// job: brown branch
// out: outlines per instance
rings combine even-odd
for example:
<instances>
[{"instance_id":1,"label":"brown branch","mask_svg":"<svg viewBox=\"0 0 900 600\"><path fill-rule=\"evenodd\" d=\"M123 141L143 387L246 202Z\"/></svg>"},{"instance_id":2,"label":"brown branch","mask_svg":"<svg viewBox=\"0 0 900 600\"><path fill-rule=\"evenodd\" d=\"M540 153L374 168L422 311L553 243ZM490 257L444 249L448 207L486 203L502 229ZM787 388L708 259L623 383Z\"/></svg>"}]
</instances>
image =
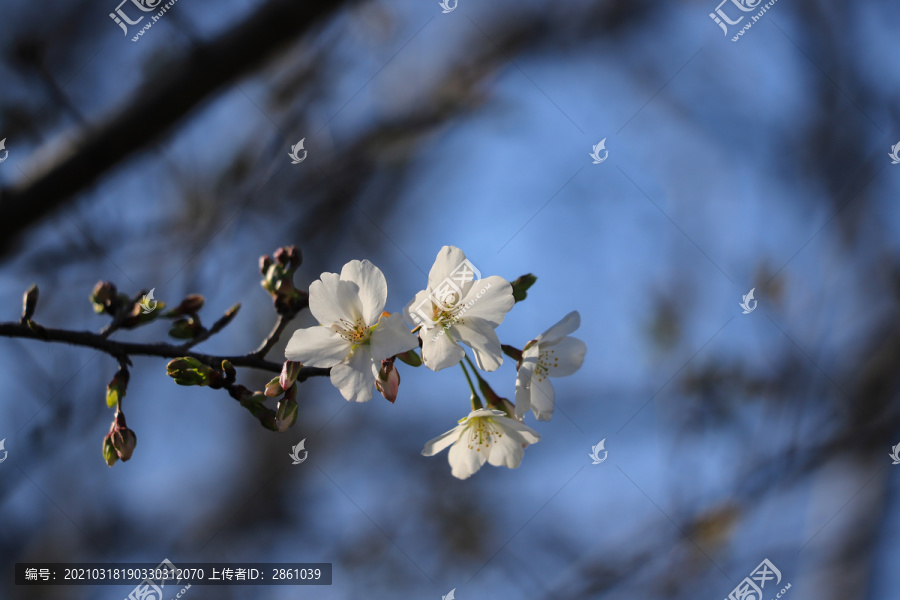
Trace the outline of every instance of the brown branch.
<instances>
[{"instance_id":1,"label":"brown branch","mask_svg":"<svg viewBox=\"0 0 900 600\"><path fill-rule=\"evenodd\" d=\"M135 307L148 292L147 290L141 290L138 294L133 297L128 304L118 310L110 323L100 331L100 336L106 338L119 329L127 318L130 316Z\"/></svg>"},{"instance_id":2,"label":"brown branch","mask_svg":"<svg viewBox=\"0 0 900 600\"><path fill-rule=\"evenodd\" d=\"M79 132L71 143L65 144L46 163L35 165L32 177L26 178L9 189L0 189L0 237L4 245L60 206L70 197L88 187L110 169L165 133L190 112L216 92L260 68L287 44L320 23L344 4L343 0L309 2L293 0L270 0L253 15L212 41L196 45L181 62L166 69L163 75L146 83L134 93L130 102L100 122ZM131 44L129 40L121 40L121 44Z\"/></svg>"},{"instance_id":3,"label":"brown branch","mask_svg":"<svg viewBox=\"0 0 900 600\"><path fill-rule=\"evenodd\" d=\"M278 320L270 333L261 345L251 355L262 358L275 346L284 330L292 319L293 315L280 314Z\"/></svg>"},{"instance_id":4,"label":"brown branch","mask_svg":"<svg viewBox=\"0 0 900 600\"><path fill-rule=\"evenodd\" d=\"M223 361L228 360L236 367L247 367L280 374L283 364L269 361L255 354L232 356L217 356L200 353L178 346L166 343L144 344L111 340L92 332L44 328L31 322L31 325L19 322L0 323L0 337L32 339L47 342L57 342L94 349L105 353L115 358L120 362L128 360L130 356L153 356L167 358L189 357L194 358L215 369L220 369ZM330 375L330 369L325 368L303 367L297 381L302 381L310 377Z\"/></svg>"},{"instance_id":5,"label":"brown branch","mask_svg":"<svg viewBox=\"0 0 900 600\"><path fill-rule=\"evenodd\" d=\"M237 304L230 309L212 325L212 327L205 331L197 337L181 345L181 348L186 350L203 342L219 332L223 329L234 319L241 305Z\"/></svg>"}]
</instances>

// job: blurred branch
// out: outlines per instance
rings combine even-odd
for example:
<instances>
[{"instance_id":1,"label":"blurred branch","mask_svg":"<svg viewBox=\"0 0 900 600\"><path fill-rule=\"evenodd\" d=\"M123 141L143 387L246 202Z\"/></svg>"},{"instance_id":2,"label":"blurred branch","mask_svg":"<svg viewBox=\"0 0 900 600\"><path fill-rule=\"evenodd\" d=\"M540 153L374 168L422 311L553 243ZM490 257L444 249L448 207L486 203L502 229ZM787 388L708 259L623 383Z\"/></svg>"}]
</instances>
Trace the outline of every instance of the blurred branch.
<instances>
[{"instance_id":1,"label":"blurred branch","mask_svg":"<svg viewBox=\"0 0 900 600\"><path fill-rule=\"evenodd\" d=\"M229 356L217 356L194 352L179 345L164 343L146 344L116 341L92 332L45 328L32 323L6 322L0 324L0 337L33 339L48 342L57 342L92 348L108 354L121 362L131 356L153 356L165 358L175 358L188 357L196 359L210 367L218 369L226 359L236 367L247 367L277 373L282 372L282 364L268 361L256 352L247 355ZM297 379L301 381L309 377L329 375L329 369L304 367Z\"/></svg>"},{"instance_id":2,"label":"blurred branch","mask_svg":"<svg viewBox=\"0 0 900 600\"><path fill-rule=\"evenodd\" d=\"M253 352L251 356L263 357L275 346L284 330L292 319L294 315L281 314L273 329L258 349Z\"/></svg>"},{"instance_id":3,"label":"blurred branch","mask_svg":"<svg viewBox=\"0 0 900 600\"><path fill-rule=\"evenodd\" d=\"M8 252L14 238L62 205L75 194L87 187L111 168L135 153L161 135L216 91L259 68L285 45L318 24L344 4L344 0L321 2L297 2L293 0L270 0L254 14L213 41L197 45L182 61L147 83L134 93L130 102L99 123L78 132L72 142L56 152L47 162L36 167L34 174L8 189L0 189L0 238L8 246L0 251Z\"/></svg>"}]
</instances>

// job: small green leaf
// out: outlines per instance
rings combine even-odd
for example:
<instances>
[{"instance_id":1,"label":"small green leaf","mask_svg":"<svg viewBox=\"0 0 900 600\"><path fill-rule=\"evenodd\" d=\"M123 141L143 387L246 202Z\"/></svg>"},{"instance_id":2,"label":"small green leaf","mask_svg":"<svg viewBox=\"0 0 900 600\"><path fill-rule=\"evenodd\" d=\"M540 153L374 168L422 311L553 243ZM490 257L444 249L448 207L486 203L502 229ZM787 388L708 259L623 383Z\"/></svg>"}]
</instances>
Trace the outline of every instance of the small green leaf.
<instances>
[{"instance_id":1,"label":"small green leaf","mask_svg":"<svg viewBox=\"0 0 900 600\"><path fill-rule=\"evenodd\" d=\"M177 384L188 386L192 385L203 386L209 385L215 370L194 358L188 357L183 357L171 361L167 366L167 374L174 379Z\"/></svg>"},{"instance_id":2,"label":"small green leaf","mask_svg":"<svg viewBox=\"0 0 900 600\"><path fill-rule=\"evenodd\" d=\"M536 282L537 277L532 274L526 274L518 278L511 284L513 289L513 295L515 302L520 302L526 298L528 289Z\"/></svg>"},{"instance_id":3,"label":"small green leaf","mask_svg":"<svg viewBox=\"0 0 900 600\"><path fill-rule=\"evenodd\" d=\"M409 350L409 351L396 355L397 358L403 362L413 367L418 367L422 365L422 359L415 350Z\"/></svg>"}]
</instances>

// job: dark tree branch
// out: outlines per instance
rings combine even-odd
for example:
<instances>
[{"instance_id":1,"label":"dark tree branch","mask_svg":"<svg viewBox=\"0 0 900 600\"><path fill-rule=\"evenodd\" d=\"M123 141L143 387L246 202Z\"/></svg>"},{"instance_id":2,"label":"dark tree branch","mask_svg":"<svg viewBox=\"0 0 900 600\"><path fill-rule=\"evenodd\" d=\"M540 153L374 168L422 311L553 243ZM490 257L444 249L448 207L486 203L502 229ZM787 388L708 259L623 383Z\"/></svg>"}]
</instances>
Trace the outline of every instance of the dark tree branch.
<instances>
[{"instance_id":1,"label":"dark tree branch","mask_svg":"<svg viewBox=\"0 0 900 600\"><path fill-rule=\"evenodd\" d=\"M283 364L269 361L255 353L246 355L230 356L218 356L199 353L180 346L164 343L146 344L116 341L88 331L73 331L46 328L33 324L29 325L18 322L0 323L0 337L33 339L48 342L58 342L96 349L117 359L120 363L132 356L153 356L165 358L173 358L189 357L194 358L215 369L220 369L224 360L228 360L236 367L247 367L280 374ZM297 379L302 381L310 377L330 375L330 369L324 368L303 367Z\"/></svg>"},{"instance_id":2,"label":"dark tree branch","mask_svg":"<svg viewBox=\"0 0 900 600\"><path fill-rule=\"evenodd\" d=\"M205 331L197 337L185 343L181 347L184 349L188 349L197 345L205 341L225 328L233 319L240 307L240 303L229 309L229 310L213 324L211 328ZM259 357L263 358L264 354Z\"/></svg>"},{"instance_id":3,"label":"dark tree branch","mask_svg":"<svg viewBox=\"0 0 900 600\"><path fill-rule=\"evenodd\" d=\"M251 354L254 356L263 357L275 346L284 330L292 319L293 315L280 314L278 320L270 333L258 349Z\"/></svg>"},{"instance_id":4,"label":"dark tree branch","mask_svg":"<svg viewBox=\"0 0 900 600\"><path fill-rule=\"evenodd\" d=\"M253 15L211 42L198 45L179 63L174 65L158 78L148 82L134 93L130 102L107 118L84 130L45 163L35 167L33 176L8 189L0 189L0 240L7 245L26 229L59 207L71 196L85 189L110 169L162 135L213 93L259 68L283 47L318 24L344 4L345 0L306 2L294 0L271 0Z\"/></svg>"}]
</instances>

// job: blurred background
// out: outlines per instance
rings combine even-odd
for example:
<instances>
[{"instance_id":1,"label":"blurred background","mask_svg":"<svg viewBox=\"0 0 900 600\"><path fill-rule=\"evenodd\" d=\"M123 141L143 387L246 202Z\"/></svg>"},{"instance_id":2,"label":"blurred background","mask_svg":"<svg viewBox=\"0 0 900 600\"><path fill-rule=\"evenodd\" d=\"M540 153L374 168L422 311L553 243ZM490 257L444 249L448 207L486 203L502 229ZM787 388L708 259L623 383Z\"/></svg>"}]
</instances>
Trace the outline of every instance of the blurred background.
<instances>
[{"instance_id":1,"label":"blurred background","mask_svg":"<svg viewBox=\"0 0 900 600\"><path fill-rule=\"evenodd\" d=\"M165 359L136 357L125 402L129 425L139 437L130 462L107 467L100 449L113 415L103 402L113 359L83 348L20 339L0 339L0 433L9 457L0 467L1 598L119 600L134 586L20 587L11 584L15 562L333 562L335 582L329 587L194 587L183 598L725 599L764 558L781 570L762 598L887 600L898 597L900 466L891 466L891 447L900 443L900 170L886 154L900 140L900 63L895 58L900 5L874 1L781 0L734 43L709 17L718 1L632 2L462 1L446 14L438 2L318 2L292 0L180 0L132 42L152 14L119 5L135 21L125 32L110 17L118 1L4 2L0 20L0 136L10 154L0 166L0 322L17 321L24 289L36 282L42 290L36 318L41 325L98 332L108 320L92 313L88 292L102 278L130 294L155 287L156 298L172 305L189 293L203 293L208 324L237 301L244 307L230 327L197 348L212 355L250 352L275 322L270 298L259 286L258 257L296 243L304 255L298 286L367 257L384 271L389 284L388 310L398 311L422 288L437 251L445 244L459 245L482 273L512 279L530 271L540 279L497 331L503 342L521 347L573 309L581 313L586 365L576 375L555 381L557 410L552 422L525 421L543 436L516 470L488 466L464 482L451 477L446 455L420 456L423 445L468 413L468 388L457 368L437 373L403 366L397 402L346 403L326 379L301 385L299 424L283 435L266 430L222 390L178 387L165 374ZM509 361L486 378L502 396L514 397L515 366ZM167 338L161 322L113 339L158 342ZM272 375L241 369L239 382L259 390ZM291 466L290 447L305 437L309 458ZM597 466L587 457L604 438L609 460ZM742 315L741 298L753 287L759 308ZM291 165L290 148L303 138L307 159ZM604 139L609 159L594 165L591 148ZM314 324L306 311L288 329ZM269 357L280 362L287 334Z\"/></svg>"}]
</instances>

